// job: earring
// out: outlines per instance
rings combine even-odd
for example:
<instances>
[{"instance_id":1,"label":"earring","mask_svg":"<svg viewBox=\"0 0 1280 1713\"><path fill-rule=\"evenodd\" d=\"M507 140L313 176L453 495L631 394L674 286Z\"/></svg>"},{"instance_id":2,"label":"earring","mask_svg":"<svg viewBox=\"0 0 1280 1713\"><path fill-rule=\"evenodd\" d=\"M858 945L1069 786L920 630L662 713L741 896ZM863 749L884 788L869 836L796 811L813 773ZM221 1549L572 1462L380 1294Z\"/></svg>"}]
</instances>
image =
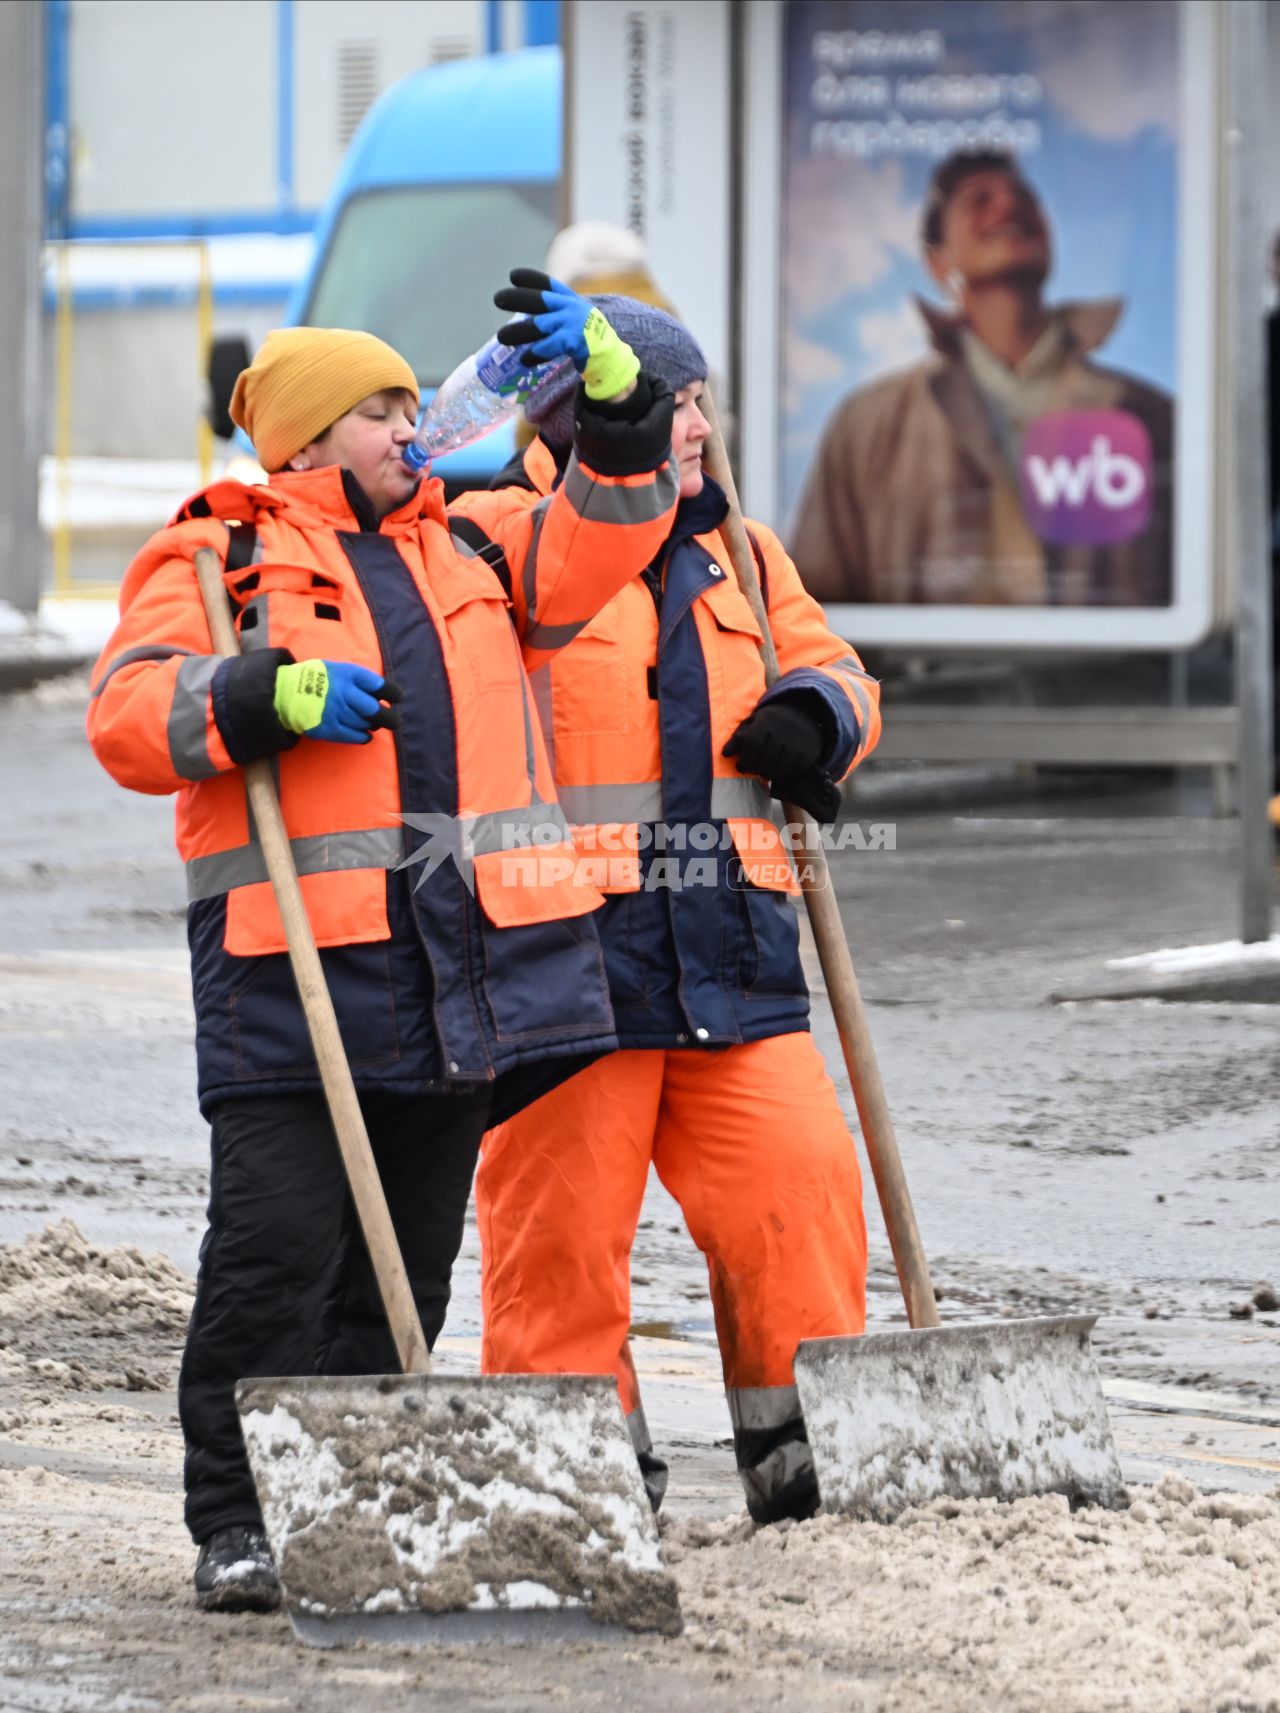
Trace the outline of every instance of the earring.
<instances>
[{"instance_id":1,"label":"earring","mask_svg":"<svg viewBox=\"0 0 1280 1713\"><path fill-rule=\"evenodd\" d=\"M963 307L965 281L963 276L958 269L953 269L947 274L945 282L948 290L959 307Z\"/></svg>"}]
</instances>

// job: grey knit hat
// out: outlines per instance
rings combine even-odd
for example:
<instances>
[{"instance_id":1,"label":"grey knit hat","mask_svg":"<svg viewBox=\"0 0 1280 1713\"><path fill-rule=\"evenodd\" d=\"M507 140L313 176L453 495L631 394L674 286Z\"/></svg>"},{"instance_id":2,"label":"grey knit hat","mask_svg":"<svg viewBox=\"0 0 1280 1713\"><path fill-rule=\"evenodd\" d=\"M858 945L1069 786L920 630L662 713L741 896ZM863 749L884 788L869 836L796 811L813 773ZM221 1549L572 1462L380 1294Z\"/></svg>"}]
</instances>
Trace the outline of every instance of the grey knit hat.
<instances>
[{"instance_id":1,"label":"grey knit hat","mask_svg":"<svg viewBox=\"0 0 1280 1713\"><path fill-rule=\"evenodd\" d=\"M679 320L662 310L632 298L613 295L597 295L592 297L620 338L633 348L644 370L664 380L675 393L694 382L705 380L709 367L700 346ZM525 414L546 442L554 447L569 445L573 440L575 402L579 377L571 366L532 399Z\"/></svg>"}]
</instances>

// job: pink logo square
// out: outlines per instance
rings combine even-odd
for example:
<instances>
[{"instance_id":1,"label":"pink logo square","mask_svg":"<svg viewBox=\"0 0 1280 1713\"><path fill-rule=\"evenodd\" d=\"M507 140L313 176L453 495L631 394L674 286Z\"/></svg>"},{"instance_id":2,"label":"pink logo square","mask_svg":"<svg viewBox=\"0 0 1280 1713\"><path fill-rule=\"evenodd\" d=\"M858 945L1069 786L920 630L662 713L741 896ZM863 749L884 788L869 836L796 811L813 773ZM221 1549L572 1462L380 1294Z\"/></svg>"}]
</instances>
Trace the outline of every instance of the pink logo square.
<instances>
[{"instance_id":1,"label":"pink logo square","mask_svg":"<svg viewBox=\"0 0 1280 1713\"><path fill-rule=\"evenodd\" d=\"M1138 418L1122 410L1056 412L1034 421L1024 435L1021 451L1021 494L1025 517L1034 533L1043 541L1058 545L1112 546L1138 536L1149 523L1152 500L1152 456L1149 432Z\"/></svg>"}]
</instances>

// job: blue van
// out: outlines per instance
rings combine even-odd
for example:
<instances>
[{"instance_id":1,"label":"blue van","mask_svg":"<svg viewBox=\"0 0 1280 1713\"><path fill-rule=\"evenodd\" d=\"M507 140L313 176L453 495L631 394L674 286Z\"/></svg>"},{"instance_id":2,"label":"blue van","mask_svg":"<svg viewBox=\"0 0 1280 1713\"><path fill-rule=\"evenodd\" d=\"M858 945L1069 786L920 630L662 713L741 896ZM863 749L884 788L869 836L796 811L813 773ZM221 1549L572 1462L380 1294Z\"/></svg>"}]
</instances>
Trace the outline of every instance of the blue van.
<instances>
[{"instance_id":1,"label":"blue van","mask_svg":"<svg viewBox=\"0 0 1280 1713\"><path fill-rule=\"evenodd\" d=\"M358 327L384 338L413 363L425 404L456 364L491 337L501 317L491 300L513 266L540 266L560 223L561 53L554 45L424 67L390 88L373 105L355 134L318 220L313 263L289 302L285 324ZM432 465L451 491L484 486L514 452L514 428L508 426ZM231 432L226 410L236 375L249 359L242 340L219 340L211 356L212 417L216 432Z\"/></svg>"}]
</instances>

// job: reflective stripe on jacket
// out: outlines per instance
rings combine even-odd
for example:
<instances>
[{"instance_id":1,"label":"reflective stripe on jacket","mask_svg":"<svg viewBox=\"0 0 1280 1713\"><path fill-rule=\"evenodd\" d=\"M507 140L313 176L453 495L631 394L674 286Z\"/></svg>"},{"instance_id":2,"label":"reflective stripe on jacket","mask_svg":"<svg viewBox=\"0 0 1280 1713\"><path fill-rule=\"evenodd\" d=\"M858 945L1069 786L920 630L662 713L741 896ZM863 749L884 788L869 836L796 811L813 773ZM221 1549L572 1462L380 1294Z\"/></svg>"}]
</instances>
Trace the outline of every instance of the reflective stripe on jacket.
<instances>
[{"instance_id":1,"label":"reflective stripe on jacket","mask_svg":"<svg viewBox=\"0 0 1280 1713\"><path fill-rule=\"evenodd\" d=\"M831 633L773 532L758 524L748 526L759 548L772 630L783 675L766 695L759 627L723 558L716 530L725 512L724 496L709 480L698 497L682 502L661 557L661 589L642 575L630 580L576 639L531 679L561 802L583 857L583 870L609 897L598 919L623 1046L719 1044L806 1026L807 993L799 963L794 913L785 896L797 887L764 781L740 774L722 746L757 703L803 689L820 695L835 735L822 765L840 779L875 746L880 728L878 687L851 648ZM502 495L510 512L543 503L557 481L556 460L540 440L506 471ZM454 509L477 517L492 495L459 500Z\"/></svg>"},{"instance_id":2,"label":"reflective stripe on jacket","mask_svg":"<svg viewBox=\"0 0 1280 1713\"><path fill-rule=\"evenodd\" d=\"M595 930L580 919L599 907L600 894L564 864L513 865L521 850L572 853L522 663L522 646L535 661L586 624L602 599L646 562L669 528L676 478L666 462L646 473L600 478L582 464L549 505L508 531L503 545L518 575L511 597L471 551L454 544L438 481L378 523L335 468L277 475L266 488L220 482L196 497L136 557L121 588L121 620L94 670L88 734L99 759L122 784L151 793L177 793L177 844L187 869L201 1095L205 1106L228 1093L315 1080L315 1067L285 957L283 931L250 818L243 783L215 716L215 659L194 573L194 550L207 545L226 558L229 519L254 524L258 563L224 574L244 649L286 647L294 657L354 661L394 679L405 693L399 732L378 731L367 746L303 741L272 760L308 913L325 961L356 1080L419 1089L425 1082L483 1082L554 1055L597 1052L612 1039Z\"/></svg>"}]
</instances>

